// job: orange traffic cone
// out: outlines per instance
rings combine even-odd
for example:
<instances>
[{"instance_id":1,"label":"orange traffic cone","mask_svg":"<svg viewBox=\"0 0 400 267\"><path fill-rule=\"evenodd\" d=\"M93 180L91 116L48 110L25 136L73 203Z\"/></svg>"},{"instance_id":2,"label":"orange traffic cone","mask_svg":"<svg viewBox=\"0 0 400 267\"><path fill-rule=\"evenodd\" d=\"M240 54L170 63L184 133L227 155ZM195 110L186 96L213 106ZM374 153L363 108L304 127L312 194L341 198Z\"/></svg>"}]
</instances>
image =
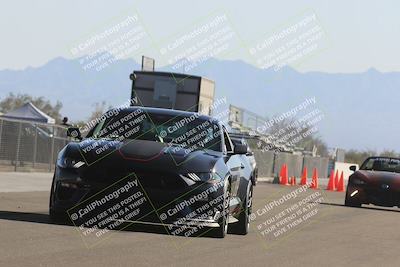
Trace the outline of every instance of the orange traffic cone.
<instances>
[{"instance_id":1,"label":"orange traffic cone","mask_svg":"<svg viewBox=\"0 0 400 267\"><path fill-rule=\"evenodd\" d=\"M335 175L335 181L334 179L335 183L334 184L335 188L338 188L339 178L339 174L337 169Z\"/></svg>"},{"instance_id":2,"label":"orange traffic cone","mask_svg":"<svg viewBox=\"0 0 400 267\"><path fill-rule=\"evenodd\" d=\"M289 185L289 180L288 167L286 163L285 165L285 169L284 176L286 181L286 185Z\"/></svg>"},{"instance_id":3,"label":"orange traffic cone","mask_svg":"<svg viewBox=\"0 0 400 267\"><path fill-rule=\"evenodd\" d=\"M335 181L334 170L331 170L330 176L327 188L326 189L326 190L333 191L335 190Z\"/></svg>"},{"instance_id":4,"label":"orange traffic cone","mask_svg":"<svg viewBox=\"0 0 400 267\"><path fill-rule=\"evenodd\" d=\"M285 164L283 164L281 168L280 175L280 184L283 185L288 185L288 172L287 165Z\"/></svg>"},{"instance_id":5,"label":"orange traffic cone","mask_svg":"<svg viewBox=\"0 0 400 267\"><path fill-rule=\"evenodd\" d=\"M296 179L294 175L292 178L291 176L290 185L292 186L296 185Z\"/></svg>"},{"instance_id":6,"label":"orange traffic cone","mask_svg":"<svg viewBox=\"0 0 400 267\"><path fill-rule=\"evenodd\" d=\"M345 191L344 186L344 175L342 170L338 184L337 189L338 192L343 192Z\"/></svg>"},{"instance_id":7,"label":"orange traffic cone","mask_svg":"<svg viewBox=\"0 0 400 267\"><path fill-rule=\"evenodd\" d=\"M307 168L306 166L303 170L302 176L301 178L300 185L306 185L307 183L307 171L308 173Z\"/></svg>"},{"instance_id":8,"label":"orange traffic cone","mask_svg":"<svg viewBox=\"0 0 400 267\"><path fill-rule=\"evenodd\" d=\"M313 171L312 181L311 188L314 189L318 189L318 172L316 168L314 168Z\"/></svg>"}]
</instances>

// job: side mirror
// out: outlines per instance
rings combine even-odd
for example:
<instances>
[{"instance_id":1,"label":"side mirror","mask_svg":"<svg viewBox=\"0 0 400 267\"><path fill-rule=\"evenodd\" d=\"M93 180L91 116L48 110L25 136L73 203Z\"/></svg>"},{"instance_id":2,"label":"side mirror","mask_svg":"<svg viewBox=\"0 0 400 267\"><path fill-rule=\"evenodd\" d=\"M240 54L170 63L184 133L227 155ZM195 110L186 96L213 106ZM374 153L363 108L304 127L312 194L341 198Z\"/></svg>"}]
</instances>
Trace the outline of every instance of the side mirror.
<instances>
[{"instance_id":1,"label":"side mirror","mask_svg":"<svg viewBox=\"0 0 400 267\"><path fill-rule=\"evenodd\" d=\"M67 129L67 136L70 137L77 139L82 140L81 132L80 131L78 127L71 127Z\"/></svg>"},{"instance_id":2,"label":"side mirror","mask_svg":"<svg viewBox=\"0 0 400 267\"><path fill-rule=\"evenodd\" d=\"M235 145L234 148L234 154L247 154L247 146L242 144L237 144L239 145Z\"/></svg>"},{"instance_id":3,"label":"side mirror","mask_svg":"<svg viewBox=\"0 0 400 267\"><path fill-rule=\"evenodd\" d=\"M254 154L254 152L250 151L249 151L245 154L248 156L253 156Z\"/></svg>"},{"instance_id":4,"label":"side mirror","mask_svg":"<svg viewBox=\"0 0 400 267\"><path fill-rule=\"evenodd\" d=\"M355 165L353 165L349 167L350 170L354 172L357 170L357 166Z\"/></svg>"}]
</instances>

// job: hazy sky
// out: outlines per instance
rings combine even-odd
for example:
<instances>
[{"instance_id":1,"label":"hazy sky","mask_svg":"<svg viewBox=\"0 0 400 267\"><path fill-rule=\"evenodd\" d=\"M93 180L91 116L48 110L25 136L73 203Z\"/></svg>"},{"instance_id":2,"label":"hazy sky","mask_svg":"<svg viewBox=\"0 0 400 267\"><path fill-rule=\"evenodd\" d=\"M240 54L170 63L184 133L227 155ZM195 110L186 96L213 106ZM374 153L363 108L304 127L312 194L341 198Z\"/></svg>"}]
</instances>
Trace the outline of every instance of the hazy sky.
<instances>
[{"instance_id":1,"label":"hazy sky","mask_svg":"<svg viewBox=\"0 0 400 267\"><path fill-rule=\"evenodd\" d=\"M245 41L254 40L306 9L312 9L319 18L331 41L330 48L312 58L298 68L301 71L314 70L332 72L361 72L373 67L381 71L400 71L400 58L398 50L400 46L400 1L320 1L233 1L229 0L215 1L208 0L198 1L106 1L48 0L36 1L2 0L0 11L1 36L0 69L20 69L30 66L39 66L58 56L72 57L69 51L70 44L110 20L133 8L137 10L149 33L156 40L160 40L183 29L201 17L215 10L224 10L238 33ZM232 55L232 59L240 59L248 61L247 55Z\"/></svg>"}]
</instances>

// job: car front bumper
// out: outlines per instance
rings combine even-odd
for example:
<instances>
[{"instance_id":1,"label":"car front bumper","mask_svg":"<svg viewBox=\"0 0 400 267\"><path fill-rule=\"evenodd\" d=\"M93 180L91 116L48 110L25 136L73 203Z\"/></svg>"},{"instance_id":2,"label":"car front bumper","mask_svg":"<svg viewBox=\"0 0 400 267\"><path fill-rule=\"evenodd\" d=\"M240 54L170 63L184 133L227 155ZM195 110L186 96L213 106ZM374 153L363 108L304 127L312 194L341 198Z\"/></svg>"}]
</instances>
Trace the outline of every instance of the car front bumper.
<instances>
[{"instance_id":1,"label":"car front bumper","mask_svg":"<svg viewBox=\"0 0 400 267\"><path fill-rule=\"evenodd\" d=\"M349 185L347 189L346 195L347 199L349 199L355 202L362 204L372 204L380 206L388 206L386 207L400 206L400 191L396 189L390 188L383 188L382 185L376 186L359 186Z\"/></svg>"}]
</instances>

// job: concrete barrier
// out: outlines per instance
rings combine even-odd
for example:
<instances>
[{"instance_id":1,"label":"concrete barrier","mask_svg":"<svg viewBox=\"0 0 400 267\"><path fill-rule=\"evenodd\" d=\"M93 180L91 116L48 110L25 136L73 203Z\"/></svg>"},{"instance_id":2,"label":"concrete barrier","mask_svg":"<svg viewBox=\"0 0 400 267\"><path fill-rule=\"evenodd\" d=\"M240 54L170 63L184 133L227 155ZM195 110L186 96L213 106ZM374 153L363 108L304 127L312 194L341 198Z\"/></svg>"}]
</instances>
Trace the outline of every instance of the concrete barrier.
<instances>
[{"instance_id":1,"label":"concrete barrier","mask_svg":"<svg viewBox=\"0 0 400 267\"><path fill-rule=\"evenodd\" d=\"M327 178L328 176L328 165L329 161L328 158L319 157L315 157L305 156L303 160L303 167L307 167L308 171L309 171L308 176L309 177L313 176L312 175L312 171L315 167L318 171L318 176L321 178Z\"/></svg>"},{"instance_id":2,"label":"concrete barrier","mask_svg":"<svg viewBox=\"0 0 400 267\"><path fill-rule=\"evenodd\" d=\"M258 170L259 177L273 177L274 175L274 167L275 155L273 151L264 151L266 152L260 151L254 151L254 155L256 159Z\"/></svg>"},{"instance_id":3,"label":"concrete barrier","mask_svg":"<svg viewBox=\"0 0 400 267\"><path fill-rule=\"evenodd\" d=\"M275 177L279 176L279 174L283 164L287 164L289 177L295 176L298 177L301 175L303 162L303 157L300 155L295 155L287 153L278 153L275 158L274 171L274 175Z\"/></svg>"},{"instance_id":4,"label":"concrete barrier","mask_svg":"<svg viewBox=\"0 0 400 267\"><path fill-rule=\"evenodd\" d=\"M318 172L320 178L328 178L328 164L329 162L328 158L318 157L312 157L308 156L296 155L288 153L278 153L276 154L272 151L267 151L255 150L254 155L256 159L258 167L258 171L259 177L278 177L281 168L283 164L287 164L289 176L301 177L302 171L305 166L308 168L308 178L311 178L313 169L316 168Z\"/></svg>"}]
</instances>

